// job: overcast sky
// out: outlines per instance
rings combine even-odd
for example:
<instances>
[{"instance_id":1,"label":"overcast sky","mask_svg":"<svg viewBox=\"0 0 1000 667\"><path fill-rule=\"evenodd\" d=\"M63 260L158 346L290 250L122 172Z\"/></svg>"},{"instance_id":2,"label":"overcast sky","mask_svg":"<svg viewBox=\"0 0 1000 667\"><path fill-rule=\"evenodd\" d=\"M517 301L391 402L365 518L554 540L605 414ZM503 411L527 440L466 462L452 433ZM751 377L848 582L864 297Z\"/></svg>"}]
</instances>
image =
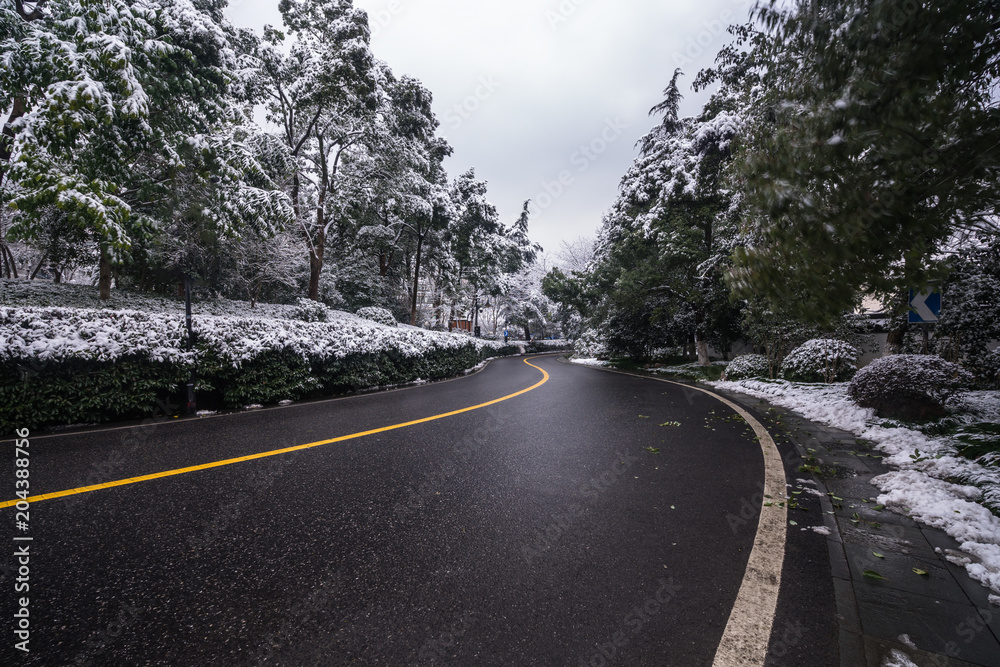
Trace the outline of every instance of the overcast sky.
<instances>
[{"instance_id":1,"label":"overcast sky","mask_svg":"<svg viewBox=\"0 0 1000 667\"><path fill-rule=\"evenodd\" d=\"M530 230L532 239L541 243L547 252L557 252L560 242L593 235L616 196L619 181L635 157L634 143L656 122L646 114L659 100L676 66L683 68L682 90L686 93L681 115L696 115L706 98L689 90L697 70L712 64L716 52L730 40L725 26L746 21L754 0L355 0L354 4L368 12L373 34L373 52L399 75L413 75L432 91L441 132L455 149L446 166L452 179L473 166L479 178L489 181L489 192L505 223L513 223L527 198L534 201ZM230 0L229 17L234 24L260 30L265 24L282 25L276 0Z\"/></svg>"}]
</instances>

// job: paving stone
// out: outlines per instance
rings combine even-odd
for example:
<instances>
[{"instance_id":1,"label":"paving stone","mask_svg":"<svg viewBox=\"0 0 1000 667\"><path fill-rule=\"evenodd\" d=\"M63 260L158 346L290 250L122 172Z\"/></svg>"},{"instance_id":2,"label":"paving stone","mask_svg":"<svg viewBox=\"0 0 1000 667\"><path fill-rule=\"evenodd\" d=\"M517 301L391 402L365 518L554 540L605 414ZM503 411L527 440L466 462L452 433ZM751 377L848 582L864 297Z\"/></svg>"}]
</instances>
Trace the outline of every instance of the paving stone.
<instances>
[{"instance_id":1,"label":"paving stone","mask_svg":"<svg viewBox=\"0 0 1000 667\"><path fill-rule=\"evenodd\" d=\"M877 529L866 523L854 524L848 520L840 519L838 523L841 536L845 544L868 547L883 554L888 551L933 559L939 558L927 542L922 532L918 528L889 524Z\"/></svg>"},{"instance_id":2,"label":"paving stone","mask_svg":"<svg viewBox=\"0 0 1000 667\"><path fill-rule=\"evenodd\" d=\"M922 650L964 660L974 664L1000 667L1000 643L986 627L975 608L968 604L955 603L890 588L877 582L854 588L864 634L894 642L904 633ZM975 632L976 623L982 628Z\"/></svg>"},{"instance_id":3,"label":"paving stone","mask_svg":"<svg viewBox=\"0 0 1000 667\"><path fill-rule=\"evenodd\" d=\"M890 641L868 636L864 636L864 650L868 655L867 662L860 662L855 664L871 667L883 667L886 661L892 654L893 650L902 651L910 661L918 667L983 667L978 663L972 663L943 655L914 649L899 641Z\"/></svg>"},{"instance_id":4,"label":"paving stone","mask_svg":"<svg viewBox=\"0 0 1000 667\"><path fill-rule=\"evenodd\" d=\"M964 566L953 564L945 558L946 552L951 551L957 556L962 556L959 543L942 531L924 526L921 531L927 541L932 548L939 548L942 552L939 557L963 588L970 600L974 605L982 609L992 609L989 600L990 591L969 576ZM992 608L1000 615L1000 608Z\"/></svg>"},{"instance_id":5,"label":"paving stone","mask_svg":"<svg viewBox=\"0 0 1000 667\"><path fill-rule=\"evenodd\" d=\"M816 479L818 489L842 499L820 498L824 523L833 530L827 541L840 627L840 664L845 667L880 667L893 650L902 650L918 667L1000 667L1000 607L990 607L987 590L969 577L963 568L950 563L933 549L958 550L958 544L941 531L918 525L913 519L885 508L876 511L878 490L870 481L891 470L880 457L858 455L874 452L871 444L843 431L822 427L778 408L789 440L805 458L814 457L825 466L835 465L840 474L819 476L801 472L801 479ZM752 405L758 412L770 414L766 402L735 396L736 400ZM864 570L872 570L887 578L884 582L864 577ZM915 650L900 640L904 634L918 646ZM913 573L913 567L927 572L927 576ZM792 489L798 484L791 478Z\"/></svg>"}]
</instances>

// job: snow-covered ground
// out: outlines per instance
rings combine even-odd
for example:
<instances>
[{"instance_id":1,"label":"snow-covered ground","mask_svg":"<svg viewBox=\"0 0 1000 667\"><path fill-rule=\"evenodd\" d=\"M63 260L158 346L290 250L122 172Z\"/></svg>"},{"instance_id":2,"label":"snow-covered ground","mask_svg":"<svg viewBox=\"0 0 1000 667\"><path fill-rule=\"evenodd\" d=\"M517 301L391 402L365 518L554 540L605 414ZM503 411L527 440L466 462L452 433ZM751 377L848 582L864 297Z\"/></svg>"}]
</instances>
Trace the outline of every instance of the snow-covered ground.
<instances>
[{"instance_id":1,"label":"snow-covered ground","mask_svg":"<svg viewBox=\"0 0 1000 667\"><path fill-rule=\"evenodd\" d=\"M958 541L968 558L949 556L949 560L965 567L971 576L996 593L1000 593L1000 520L985 505L1000 510L1000 468L978 464L957 454L959 442L950 436L933 436L896 422L878 418L872 410L860 407L847 397L847 384L821 385L799 384L781 380L744 380L736 382L712 382L711 386L754 396L794 411L810 420L850 432L870 442L887 455L884 462L897 469L873 479L872 483L881 491L877 502L922 523L943 530ZM980 391L963 394L949 405L952 415L948 418L952 424L1000 423L1000 391Z\"/></svg>"},{"instance_id":2,"label":"snow-covered ground","mask_svg":"<svg viewBox=\"0 0 1000 667\"><path fill-rule=\"evenodd\" d=\"M570 358L571 363L586 366L600 367L604 367L609 366L609 362L592 358L586 359Z\"/></svg>"}]
</instances>

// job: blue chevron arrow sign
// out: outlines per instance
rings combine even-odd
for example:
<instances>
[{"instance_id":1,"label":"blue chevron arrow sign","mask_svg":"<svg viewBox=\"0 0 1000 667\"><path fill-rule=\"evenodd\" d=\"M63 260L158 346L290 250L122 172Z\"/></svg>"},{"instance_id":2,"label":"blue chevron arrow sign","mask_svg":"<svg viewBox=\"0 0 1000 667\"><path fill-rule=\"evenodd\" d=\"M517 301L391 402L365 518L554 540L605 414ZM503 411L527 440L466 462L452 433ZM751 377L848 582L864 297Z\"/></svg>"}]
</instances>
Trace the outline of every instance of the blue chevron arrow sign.
<instances>
[{"instance_id":1,"label":"blue chevron arrow sign","mask_svg":"<svg viewBox=\"0 0 1000 667\"><path fill-rule=\"evenodd\" d=\"M911 290L909 304L910 308L909 313L909 323L915 324L928 323L935 323L939 321L942 308L942 299L940 291L936 290L921 291Z\"/></svg>"}]
</instances>

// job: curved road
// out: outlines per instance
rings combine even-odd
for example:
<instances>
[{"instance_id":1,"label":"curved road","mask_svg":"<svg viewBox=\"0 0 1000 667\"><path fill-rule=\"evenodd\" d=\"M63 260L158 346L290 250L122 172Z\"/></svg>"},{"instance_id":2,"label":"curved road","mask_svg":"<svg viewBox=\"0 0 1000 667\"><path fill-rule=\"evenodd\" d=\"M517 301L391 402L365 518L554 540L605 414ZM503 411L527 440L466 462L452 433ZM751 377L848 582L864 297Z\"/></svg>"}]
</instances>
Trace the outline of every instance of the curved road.
<instances>
[{"instance_id":1,"label":"curved road","mask_svg":"<svg viewBox=\"0 0 1000 667\"><path fill-rule=\"evenodd\" d=\"M757 530L765 458L749 426L714 397L677 385L574 366L549 357L498 360L474 376L415 388L234 415L30 439L32 493L41 495L117 481L136 481L31 503L30 654L15 651L7 631L0 652L3 665L431 665L711 665L738 595ZM826 584L799 575L784 584L772 645L793 619L813 615L836 632ZM810 665L834 664L831 639L784 631L784 652L770 655L768 664L797 664L786 655L810 655ZM5 561L0 609L7 620L14 616L13 557ZM248 457L374 430L378 432L285 453ZM428 421L410 423L518 394L506 400ZM234 459L245 460L166 476L159 474ZM14 480L12 457L3 455L3 479ZM0 499L13 499L13 481L0 488ZM14 507L0 514L12 526Z\"/></svg>"}]
</instances>

